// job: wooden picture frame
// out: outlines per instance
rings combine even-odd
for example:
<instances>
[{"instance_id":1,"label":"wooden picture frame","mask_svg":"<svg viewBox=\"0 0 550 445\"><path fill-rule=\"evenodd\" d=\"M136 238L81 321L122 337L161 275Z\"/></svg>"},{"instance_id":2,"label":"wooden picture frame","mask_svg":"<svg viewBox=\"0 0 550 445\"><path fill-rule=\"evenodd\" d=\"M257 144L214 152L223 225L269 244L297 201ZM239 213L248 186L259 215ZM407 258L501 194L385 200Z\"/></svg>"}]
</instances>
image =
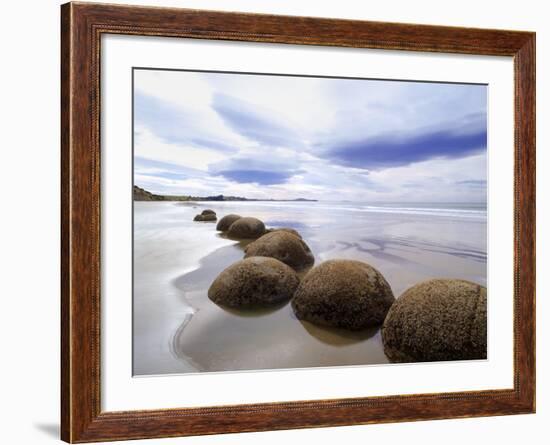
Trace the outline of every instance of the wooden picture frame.
<instances>
[{"instance_id":1,"label":"wooden picture frame","mask_svg":"<svg viewBox=\"0 0 550 445\"><path fill-rule=\"evenodd\" d=\"M523 32L282 16L84 3L68 3L61 6L61 172L62 232L61 255L61 438L68 442L86 442L330 426L528 413L535 412L535 33ZM514 389L290 402L126 412L102 412L100 401L100 304L100 111L100 39L103 34L118 34L241 41L487 55L513 56L515 72L515 163L514 268Z\"/></svg>"}]
</instances>

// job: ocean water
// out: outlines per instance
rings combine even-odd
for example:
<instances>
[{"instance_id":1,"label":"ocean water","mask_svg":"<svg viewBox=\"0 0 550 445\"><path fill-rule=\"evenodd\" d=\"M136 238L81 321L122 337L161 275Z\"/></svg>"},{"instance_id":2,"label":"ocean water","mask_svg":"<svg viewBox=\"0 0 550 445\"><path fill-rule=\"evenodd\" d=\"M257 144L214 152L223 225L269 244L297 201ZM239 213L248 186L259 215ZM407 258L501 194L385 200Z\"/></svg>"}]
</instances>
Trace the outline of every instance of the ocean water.
<instances>
[{"instance_id":1,"label":"ocean water","mask_svg":"<svg viewBox=\"0 0 550 445\"><path fill-rule=\"evenodd\" d=\"M355 259L368 262L384 275L396 297L409 287L422 280L439 277L460 278L486 285L487 247L487 209L484 203L381 203L320 201L316 202L134 202L134 321L133 334L134 344L133 369L135 375L147 375L332 366L383 364L389 362L384 354L378 329L357 333L319 327L295 319L289 304L271 310L251 312L227 310L215 305L207 297L208 287L217 274L234 262L242 259L245 242L228 240L215 230L215 223L193 223L193 216L207 207L215 210L219 218L228 213L259 217L270 227L292 227L299 231L314 253L316 263L335 258Z\"/></svg>"}]
</instances>

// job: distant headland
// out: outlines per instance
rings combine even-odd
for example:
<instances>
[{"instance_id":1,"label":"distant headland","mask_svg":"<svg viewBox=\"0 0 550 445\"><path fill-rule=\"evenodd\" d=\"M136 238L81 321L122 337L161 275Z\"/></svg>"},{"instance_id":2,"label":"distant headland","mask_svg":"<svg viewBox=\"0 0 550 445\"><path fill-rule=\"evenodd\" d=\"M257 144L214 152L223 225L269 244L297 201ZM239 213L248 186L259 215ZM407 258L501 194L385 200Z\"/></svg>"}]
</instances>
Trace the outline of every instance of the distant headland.
<instances>
[{"instance_id":1,"label":"distant headland","mask_svg":"<svg viewBox=\"0 0 550 445\"><path fill-rule=\"evenodd\" d=\"M252 199L244 197L219 195L202 197L186 195L160 195L154 194L135 185L133 187L133 197L134 201L267 201L284 202L288 201L311 202L315 202L318 200L301 198L284 200L278 199Z\"/></svg>"}]
</instances>

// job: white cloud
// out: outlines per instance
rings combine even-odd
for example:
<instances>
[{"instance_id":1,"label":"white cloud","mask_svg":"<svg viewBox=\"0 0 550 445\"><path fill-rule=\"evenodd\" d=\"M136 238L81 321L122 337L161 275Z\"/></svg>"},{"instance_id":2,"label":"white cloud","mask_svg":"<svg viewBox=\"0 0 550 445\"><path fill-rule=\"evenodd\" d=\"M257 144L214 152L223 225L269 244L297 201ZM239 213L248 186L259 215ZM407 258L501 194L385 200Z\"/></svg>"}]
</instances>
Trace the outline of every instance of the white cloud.
<instances>
[{"instance_id":1,"label":"white cloud","mask_svg":"<svg viewBox=\"0 0 550 445\"><path fill-rule=\"evenodd\" d=\"M154 97L175 106L180 106L201 112L209 112L212 95L212 90L208 83L197 73L189 72L150 70L141 70L139 69L134 71L134 83L136 91L140 92L148 96Z\"/></svg>"},{"instance_id":2,"label":"white cloud","mask_svg":"<svg viewBox=\"0 0 550 445\"><path fill-rule=\"evenodd\" d=\"M146 160L165 163L165 167L142 165L136 167L136 183L158 193L208 195L222 194L255 198L291 199L301 197L319 199L414 201L480 201L484 199L484 188L471 186L486 179L486 153L457 159L432 159L403 166L370 171L362 168L339 165L337 160L323 159L323 148L332 144L358 140L381 134L414 134L451 122L459 126L478 125L480 120L469 121L469 116L484 114L486 103L485 90L482 86L471 87L403 82L319 79L309 78L136 70L135 77L136 91L167 105L167 109L181 114L181 128L176 132L170 126L169 133L179 136L172 140L160 131L159 125L173 116L155 116L135 127L135 155ZM224 170L255 169L261 171L271 168L275 172L288 173L285 183L263 185L236 181L222 175ZM278 141L271 133L264 143L247 125L253 125L257 116L268 120L273 116L273 125L265 130L286 132ZM221 94L234 98L230 112L236 113L237 125L233 125L216 111L212 101ZM233 147L232 152L216 147L215 142ZM195 140L212 141L211 148L207 143L195 144ZM247 105L241 110L237 109L240 102ZM256 109L258 114L247 118Z\"/></svg>"},{"instance_id":3,"label":"white cloud","mask_svg":"<svg viewBox=\"0 0 550 445\"><path fill-rule=\"evenodd\" d=\"M199 148L187 145L183 145L166 142L159 138L146 127L140 126L135 128L134 155L145 159L178 165L207 172L209 163L221 161L227 156L218 151L206 148Z\"/></svg>"},{"instance_id":4,"label":"white cloud","mask_svg":"<svg viewBox=\"0 0 550 445\"><path fill-rule=\"evenodd\" d=\"M135 93L158 100L162 104L166 104L171 113L181 115L178 122L173 122L171 132L177 135L178 126L181 135L190 140L195 139L218 141L226 145L238 146L249 143L245 138L231 130L220 117L211 107L212 99L214 92L208 83L197 73L172 71L135 70L134 75ZM141 122L150 132L154 133L159 122L174 120L174 116L159 116L160 121ZM136 121L140 121L141 116L136 115Z\"/></svg>"}]
</instances>

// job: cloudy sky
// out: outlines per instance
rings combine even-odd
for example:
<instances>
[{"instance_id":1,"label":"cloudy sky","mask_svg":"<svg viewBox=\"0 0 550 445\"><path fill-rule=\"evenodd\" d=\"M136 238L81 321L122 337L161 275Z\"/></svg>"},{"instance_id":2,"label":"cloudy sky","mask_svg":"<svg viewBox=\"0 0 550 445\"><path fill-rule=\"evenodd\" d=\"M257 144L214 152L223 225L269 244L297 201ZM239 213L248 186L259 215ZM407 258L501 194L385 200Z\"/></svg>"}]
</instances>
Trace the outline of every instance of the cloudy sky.
<instances>
[{"instance_id":1,"label":"cloudy sky","mask_svg":"<svg viewBox=\"0 0 550 445\"><path fill-rule=\"evenodd\" d=\"M134 69L134 170L135 184L152 192L161 194L206 196L220 194L256 198L379 201L484 202L486 197L486 107L486 86L410 82L169 71Z\"/></svg>"}]
</instances>

